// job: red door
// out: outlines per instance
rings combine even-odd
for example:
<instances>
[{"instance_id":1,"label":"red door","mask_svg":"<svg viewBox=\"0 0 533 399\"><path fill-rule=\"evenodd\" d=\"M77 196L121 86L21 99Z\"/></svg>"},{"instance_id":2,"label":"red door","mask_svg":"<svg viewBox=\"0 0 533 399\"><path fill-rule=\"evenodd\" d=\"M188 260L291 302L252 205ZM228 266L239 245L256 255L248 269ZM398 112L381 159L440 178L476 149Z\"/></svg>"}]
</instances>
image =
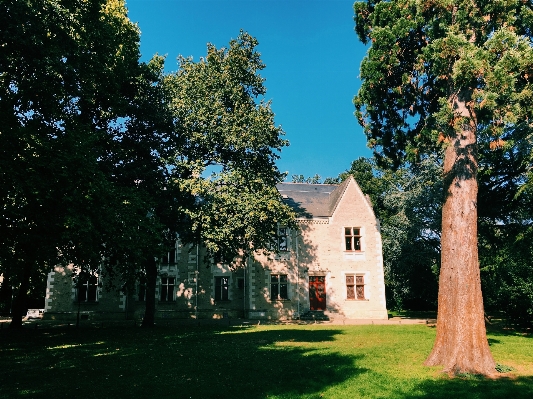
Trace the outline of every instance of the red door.
<instances>
[{"instance_id":1,"label":"red door","mask_svg":"<svg viewBox=\"0 0 533 399\"><path fill-rule=\"evenodd\" d=\"M309 288L310 310L326 310L326 295L325 276L309 276Z\"/></svg>"}]
</instances>

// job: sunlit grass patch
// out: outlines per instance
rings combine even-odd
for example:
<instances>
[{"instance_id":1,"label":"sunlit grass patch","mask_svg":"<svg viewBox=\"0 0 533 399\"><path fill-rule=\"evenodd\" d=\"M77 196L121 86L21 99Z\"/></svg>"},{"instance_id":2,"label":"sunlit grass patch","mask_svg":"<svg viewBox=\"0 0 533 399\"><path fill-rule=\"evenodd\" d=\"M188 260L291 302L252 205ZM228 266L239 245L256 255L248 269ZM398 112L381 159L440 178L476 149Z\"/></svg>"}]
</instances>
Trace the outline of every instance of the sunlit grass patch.
<instances>
[{"instance_id":1,"label":"sunlit grass patch","mask_svg":"<svg viewBox=\"0 0 533 399\"><path fill-rule=\"evenodd\" d=\"M485 399L505 397L520 398L533 398L532 337L497 332L488 336L497 363L515 369L501 374L509 377L492 380L468 377L452 379L441 373L439 367L424 367L423 363L433 344L435 330L424 325L354 326L314 325L262 325L241 327L204 327L192 326L158 327L153 329L129 328L98 328L29 330L17 335L0 331L0 397L57 398L73 396L85 397L230 398L434 398L464 397Z\"/></svg>"}]
</instances>

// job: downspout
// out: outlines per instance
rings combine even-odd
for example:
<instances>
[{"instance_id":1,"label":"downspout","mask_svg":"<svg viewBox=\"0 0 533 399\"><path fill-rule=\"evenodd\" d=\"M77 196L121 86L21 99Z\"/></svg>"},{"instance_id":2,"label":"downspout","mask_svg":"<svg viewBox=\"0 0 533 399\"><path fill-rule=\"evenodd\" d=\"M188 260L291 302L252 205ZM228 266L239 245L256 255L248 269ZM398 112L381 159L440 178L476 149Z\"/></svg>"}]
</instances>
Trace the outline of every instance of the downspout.
<instances>
[{"instance_id":1,"label":"downspout","mask_svg":"<svg viewBox=\"0 0 533 399\"><path fill-rule=\"evenodd\" d=\"M199 268L199 246L197 243L196 248L196 261L195 282L195 319L197 323L198 321L198 288Z\"/></svg>"},{"instance_id":2,"label":"downspout","mask_svg":"<svg viewBox=\"0 0 533 399\"><path fill-rule=\"evenodd\" d=\"M295 247L296 251L296 257L297 277L297 311L298 319L300 319L300 299L299 278L299 270L300 266L299 261L299 244L298 240L299 232L297 229L296 234L296 243Z\"/></svg>"}]
</instances>

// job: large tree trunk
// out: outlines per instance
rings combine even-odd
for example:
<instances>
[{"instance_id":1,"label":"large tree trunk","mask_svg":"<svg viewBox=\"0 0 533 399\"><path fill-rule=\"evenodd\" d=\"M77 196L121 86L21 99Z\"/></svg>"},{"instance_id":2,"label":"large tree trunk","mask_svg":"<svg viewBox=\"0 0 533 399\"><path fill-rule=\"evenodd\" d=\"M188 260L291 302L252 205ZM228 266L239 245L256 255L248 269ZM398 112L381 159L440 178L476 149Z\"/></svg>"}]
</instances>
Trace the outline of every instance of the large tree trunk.
<instances>
[{"instance_id":1,"label":"large tree trunk","mask_svg":"<svg viewBox=\"0 0 533 399\"><path fill-rule=\"evenodd\" d=\"M145 312L141 327L150 327L154 326L155 320L155 302L156 300L155 295L157 280L157 265L155 259L152 257L147 259L145 264L146 272L146 287Z\"/></svg>"},{"instance_id":2,"label":"large tree trunk","mask_svg":"<svg viewBox=\"0 0 533 399\"><path fill-rule=\"evenodd\" d=\"M21 282L16 296L13 301L10 328L22 328L22 319L27 308L28 292L30 280L32 262L25 262L23 268L23 272L21 278Z\"/></svg>"},{"instance_id":3,"label":"large tree trunk","mask_svg":"<svg viewBox=\"0 0 533 399\"><path fill-rule=\"evenodd\" d=\"M430 366L443 365L444 371L452 374L467 373L490 375L495 373L495 363L489 349L486 333L478 256L477 235L477 163L475 117L467 108L464 94L450 97L458 118L457 122L462 123L462 131L452 137L445 151L444 164L445 197L442 215L441 264L439 282L438 305L437 334L433 349L425 363ZM468 118L471 122L466 122L462 117Z\"/></svg>"}]
</instances>

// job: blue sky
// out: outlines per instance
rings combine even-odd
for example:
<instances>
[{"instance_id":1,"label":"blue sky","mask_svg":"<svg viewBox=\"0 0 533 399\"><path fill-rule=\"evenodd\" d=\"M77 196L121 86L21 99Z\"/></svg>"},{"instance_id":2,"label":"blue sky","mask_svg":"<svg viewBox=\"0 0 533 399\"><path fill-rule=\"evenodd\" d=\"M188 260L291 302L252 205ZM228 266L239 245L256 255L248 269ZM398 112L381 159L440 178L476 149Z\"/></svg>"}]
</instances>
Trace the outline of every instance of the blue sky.
<instances>
[{"instance_id":1,"label":"blue sky","mask_svg":"<svg viewBox=\"0 0 533 399\"><path fill-rule=\"evenodd\" d=\"M148 60L155 53L167 55L166 71L177 70L177 55L192 56L196 60L205 55L208 41L218 47L226 46L231 38L236 38L242 28L259 40L258 50L266 67L261 74L266 79L267 99L271 99L276 123L283 127L291 146L282 151L278 166L281 171L289 173L288 181L293 174L312 176L317 173L323 178L336 176L349 168L352 161L361 156L371 156L364 133L353 115L354 109L352 100L360 85L359 66L367 50L358 40L354 30L352 0L126 0L130 19L140 26L142 60Z\"/></svg>"}]
</instances>

